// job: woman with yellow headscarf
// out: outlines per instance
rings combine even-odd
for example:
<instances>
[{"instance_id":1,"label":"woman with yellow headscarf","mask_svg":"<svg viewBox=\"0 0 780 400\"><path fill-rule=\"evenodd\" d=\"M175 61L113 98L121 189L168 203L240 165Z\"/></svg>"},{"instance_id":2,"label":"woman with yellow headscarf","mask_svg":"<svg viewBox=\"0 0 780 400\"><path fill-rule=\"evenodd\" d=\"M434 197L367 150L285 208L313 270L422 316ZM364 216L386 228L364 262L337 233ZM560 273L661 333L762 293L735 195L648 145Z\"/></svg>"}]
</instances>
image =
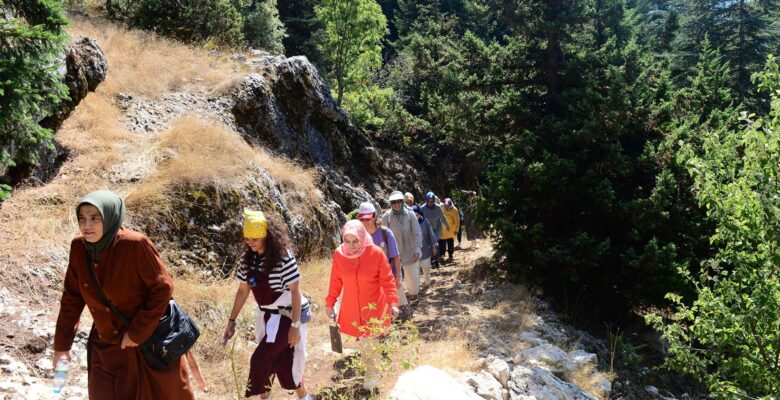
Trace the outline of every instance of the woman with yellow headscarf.
<instances>
[{"instance_id":1,"label":"woman with yellow headscarf","mask_svg":"<svg viewBox=\"0 0 780 400\"><path fill-rule=\"evenodd\" d=\"M301 400L311 400L303 384L303 375L305 360L306 330L305 324L310 318L309 304L302 295L299 282L301 278L296 261L290 250L292 248L285 225L279 218L264 215L261 211L244 210L243 236L246 247L235 275L239 284L223 340L223 345L235 334L236 319L251 292L258 305L255 329L258 346L251 357L249 379L245 397L259 395L261 399L270 399L272 382L275 375L283 389L293 390Z\"/></svg>"}]
</instances>

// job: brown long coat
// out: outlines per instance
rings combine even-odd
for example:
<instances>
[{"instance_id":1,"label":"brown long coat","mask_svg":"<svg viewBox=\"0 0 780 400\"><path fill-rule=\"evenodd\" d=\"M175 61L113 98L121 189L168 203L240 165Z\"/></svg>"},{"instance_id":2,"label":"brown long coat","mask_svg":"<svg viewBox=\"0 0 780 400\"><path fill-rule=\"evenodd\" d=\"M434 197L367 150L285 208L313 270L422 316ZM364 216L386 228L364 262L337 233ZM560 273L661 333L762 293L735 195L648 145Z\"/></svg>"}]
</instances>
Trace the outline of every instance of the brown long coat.
<instances>
[{"instance_id":1,"label":"brown long coat","mask_svg":"<svg viewBox=\"0 0 780 400\"><path fill-rule=\"evenodd\" d=\"M120 349L124 326L120 318L113 314L91 282L87 268L87 255L83 237L78 236L71 243L70 255L54 340L55 351L70 351L78 326L83 307L88 307L93 317L95 330L91 333L88 346L89 360L89 399L139 400L188 399L194 398L185 367L180 360L166 370L155 370L148 367L138 348ZM140 233L122 228L113 243L101 254L99 263L94 263L96 276L108 298L131 322L127 336L136 343L142 343L150 336L167 307L173 290L173 283L162 260L150 240Z\"/></svg>"}]
</instances>

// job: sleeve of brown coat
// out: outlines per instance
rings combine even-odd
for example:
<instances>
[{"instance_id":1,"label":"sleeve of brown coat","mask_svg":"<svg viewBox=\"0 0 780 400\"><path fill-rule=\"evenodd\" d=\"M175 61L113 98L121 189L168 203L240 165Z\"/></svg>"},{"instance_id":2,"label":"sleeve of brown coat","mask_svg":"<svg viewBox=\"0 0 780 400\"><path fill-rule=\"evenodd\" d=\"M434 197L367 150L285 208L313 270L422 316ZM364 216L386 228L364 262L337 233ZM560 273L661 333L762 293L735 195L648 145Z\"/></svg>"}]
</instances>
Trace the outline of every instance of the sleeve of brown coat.
<instances>
[{"instance_id":1,"label":"sleeve of brown coat","mask_svg":"<svg viewBox=\"0 0 780 400\"><path fill-rule=\"evenodd\" d=\"M85 304L79 288L78 278L76 275L76 269L72 264L74 261L74 253L73 249L75 241L71 243L70 258L65 277L64 284L64 288L61 300L61 305L56 325L54 340L54 351L69 351L71 347L79 325L79 320L85 306Z\"/></svg>"},{"instance_id":2,"label":"sleeve of brown coat","mask_svg":"<svg viewBox=\"0 0 780 400\"><path fill-rule=\"evenodd\" d=\"M148 237L143 240L137 243L138 264L137 265L138 273L146 286L145 301L133 318L127 333L130 339L136 343L142 343L151 335L167 308L173 292L173 282L161 258Z\"/></svg>"}]
</instances>

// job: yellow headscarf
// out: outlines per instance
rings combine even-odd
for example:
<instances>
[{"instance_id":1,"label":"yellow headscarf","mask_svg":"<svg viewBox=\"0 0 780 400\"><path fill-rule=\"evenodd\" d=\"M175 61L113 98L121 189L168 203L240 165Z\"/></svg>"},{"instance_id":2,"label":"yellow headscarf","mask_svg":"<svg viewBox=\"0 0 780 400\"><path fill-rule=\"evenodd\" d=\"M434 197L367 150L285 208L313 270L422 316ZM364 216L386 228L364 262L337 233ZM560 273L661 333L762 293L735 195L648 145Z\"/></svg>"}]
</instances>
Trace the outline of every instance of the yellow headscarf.
<instances>
[{"instance_id":1,"label":"yellow headscarf","mask_svg":"<svg viewBox=\"0 0 780 400\"><path fill-rule=\"evenodd\" d=\"M247 209L244 209L243 213L244 217L243 234L245 238L260 239L265 238L268 232L267 225L267 221L262 211L255 211Z\"/></svg>"}]
</instances>

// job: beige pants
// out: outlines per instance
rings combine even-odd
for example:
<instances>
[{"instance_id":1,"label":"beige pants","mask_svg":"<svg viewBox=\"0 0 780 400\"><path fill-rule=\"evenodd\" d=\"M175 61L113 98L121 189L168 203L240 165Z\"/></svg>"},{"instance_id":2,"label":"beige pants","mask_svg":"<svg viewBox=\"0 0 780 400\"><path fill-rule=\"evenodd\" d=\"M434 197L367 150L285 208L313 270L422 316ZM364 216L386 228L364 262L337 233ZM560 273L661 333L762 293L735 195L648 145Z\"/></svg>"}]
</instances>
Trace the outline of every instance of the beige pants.
<instances>
[{"instance_id":1,"label":"beige pants","mask_svg":"<svg viewBox=\"0 0 780 400\"><path fill-rule=\"evenodd\" d=\"M419 260L420 269L422 270L423 278L423 283L426 285L430 284L431 280L430 269L431 271L431 262L432 258L430 257L425 259Z\"/></svg>"},{"instance_id":2,"label":"beige pants","mask_svg":"<svg viewBox=\"0 0 780 400\"><path fill-rule=\"evenodd\" d=\"M405 292L404 286L402 283L401 285L397 287L397 292L399 299L398 306L403 306L408 305L408 301L406 297ZM398 280L401 277L397 277Z\"/></svg>"},{"instance_id":3,"label":"beige pants","mask_svg":"<svg viewBox=\"0 0 780 400\"><path fill-rule=\"evenodd\" d=\"M380 357L381 357L377 348L379 342L373 337L361 337L358 341L362 363L365 367L364 387L367 389L371 389L377 385L381 377L380 371L381 363Z\"/></svg>"},{"instance_id":4,"label":"beige pants","mask_svg":"<svg viewBox=\"0 0 780 400\"><path fill-rule=\"evenodd\" d=\"M407 293L412 296L416 296L419 294L420 284L420 263L418 262L411 263L413 264L403 266L404 274L404 285Z\"/></svg>"}]
</instances>

